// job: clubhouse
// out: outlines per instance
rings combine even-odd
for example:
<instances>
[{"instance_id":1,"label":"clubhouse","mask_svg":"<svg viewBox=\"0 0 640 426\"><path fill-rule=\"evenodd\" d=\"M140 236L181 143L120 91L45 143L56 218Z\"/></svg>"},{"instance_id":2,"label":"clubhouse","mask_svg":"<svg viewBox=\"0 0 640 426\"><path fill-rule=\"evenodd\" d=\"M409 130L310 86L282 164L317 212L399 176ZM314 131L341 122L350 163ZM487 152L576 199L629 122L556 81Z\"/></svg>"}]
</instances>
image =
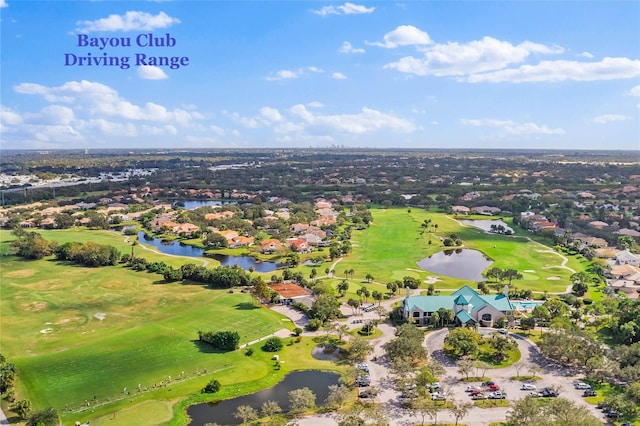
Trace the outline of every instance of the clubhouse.
<instances>
[{"instance_id":1,"label":"clubhouse","mask_svg":"<svg viewBox=\"0 0 640 426\"><path fill-rule=\"evenodd\" d=\"M433 314L441 309L453 310L455 317L455 323L460 326L474 326L478 325L492 327L495 321L504 316L510 323L513 319L514 308L509 299L506 285L503 294L493 295L484 295L465 285L451 295L443 296L410 296L407 288L407 295L402 302L403 315L407 321L423 327L431 323Z\"/></svg>"}]
</instances>

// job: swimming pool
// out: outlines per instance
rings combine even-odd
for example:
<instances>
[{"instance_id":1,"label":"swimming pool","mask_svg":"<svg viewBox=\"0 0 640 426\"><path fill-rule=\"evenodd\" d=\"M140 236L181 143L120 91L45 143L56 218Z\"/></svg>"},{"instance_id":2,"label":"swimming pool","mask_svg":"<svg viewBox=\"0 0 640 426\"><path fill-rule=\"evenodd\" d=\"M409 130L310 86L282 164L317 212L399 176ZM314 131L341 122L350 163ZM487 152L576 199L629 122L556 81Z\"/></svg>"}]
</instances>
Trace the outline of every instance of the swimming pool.
<instances>
[{"instance_id":1,"label":"swimming pool","mask_svg":"<svg viewBox=\"0 0 640 426\"><path fill-rule=\"evenodd\" d=\"M519 311L524 310L526 311L531 310L537 306L541 305L545 302L543 301L511 301L511 303L514 307L515 309Z\"/></svg>"}]
</instances>

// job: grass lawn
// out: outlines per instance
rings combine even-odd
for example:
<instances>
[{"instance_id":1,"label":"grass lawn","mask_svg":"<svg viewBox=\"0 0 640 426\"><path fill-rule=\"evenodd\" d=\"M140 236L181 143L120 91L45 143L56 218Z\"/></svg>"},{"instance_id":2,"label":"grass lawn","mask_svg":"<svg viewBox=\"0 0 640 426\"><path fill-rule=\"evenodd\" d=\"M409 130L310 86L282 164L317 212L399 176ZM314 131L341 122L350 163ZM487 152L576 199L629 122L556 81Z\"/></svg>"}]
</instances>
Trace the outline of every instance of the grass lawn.
<instances>
[{"instance_id":1,"label":"grass lawn","mask_svg":"<svg viewBox=\"0 0 640 426\"><path fill-rule=\"evenodd\" d=\"M250 295L236 291L232 294L221 290L210 290L198 285L158 284L159 275L132 271L121 266L90 268L68 265L49 259L30 261L11 256L2 257L0 277L2 331L0 341L3 355L19 369L18 398L30 398L35 409L52 406L59 410L65 422L88 419L151 400L175 400L199 391L213 376L228 386L275 381L290 368L320 368L314 360L308 361L311 349L299 344L297 349L309 354L294 357L288 366L275 374L267 358L258 356L248 357L240 350L224 354L214 352L196 342L198 330L234 330L240 332L241 345L282 328L293 329L293 322L268 309L254 306ZM168 379L169 375L173 380L171 388L153 389L153 385ZM150 390L138 393L137 384ZM176 380L184 370L187 379ZM90 401L90 407L83 407L85 399ZM131 395L123 394L125 386Z\"/></svg>"},{"instance_id":2,"label":"grass lawn","mask_svg":"<svg viewBox=\"0 0 640 426\"><path fill-rule=\"evenodd\" d=\"M493 266L505 269L509 268L517 270L524 275L522 280L516 280L512 284L520 288L543 292L564 292L569 284L572 271L562 266L563 257L551 248L519 236L508 236L489 234L471 226L465 226L443 214L413 208L409 214L406 209L373 209L372 213L374 221L366 231L354 231L352 238L353 251L337 265L336 274L342 276L342 271L353 268L356 278L363 279L368 272L375 277L375 281L383 283L395 280L401 280L406 276L412 276L423 281L429 276L436 276L441 279L434 286L446 289L457 288L469 281L435 274L418 267L417 262L424 258L444 249L439 239L454 232L462 239L465 248L478 250L494 261ZM438 224L437 232L427 233L420 235L421 225L425 219L430 219L433 224ZM574 266L581 267L578 261Z\"/></svg>"}]
</instances>

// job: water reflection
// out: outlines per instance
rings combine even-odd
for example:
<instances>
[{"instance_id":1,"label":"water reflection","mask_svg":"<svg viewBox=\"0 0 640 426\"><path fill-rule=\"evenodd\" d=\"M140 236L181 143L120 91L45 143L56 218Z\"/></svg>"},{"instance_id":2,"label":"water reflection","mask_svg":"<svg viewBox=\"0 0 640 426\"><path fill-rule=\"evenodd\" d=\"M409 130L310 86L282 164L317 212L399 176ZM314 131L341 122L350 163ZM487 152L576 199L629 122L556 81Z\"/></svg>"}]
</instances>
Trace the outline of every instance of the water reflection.
<instances>
[{"instance_id":1,"label":"water reflection","mask_svg":"<svg viewBox=\"0 0 640 426\"><path fill-rule=\"evenodd\" d=\"M465 249L452 249L436 253L430 257L420 260L417 264L422 268L435 273L442 275L474 281L485 281L481 273L490 266L493 262L485 257L483 253L475 250Z\"/></svg>"},{"instance_id":2,"label":"water reflection","mask_svg":"<svg viewBox=\"0 0 640 426\"><path fill-rule=\"evenodd\" d=\"M237 408L242 405L248 405L259 411L263 402L274 401L285 411L289 411L290 405L288 395L289 391L306 387L316 394L316 405L322 406L329 393L328 386L338 383L339 375L335 373L316 371L297 371L289 374L280 382L273 387L252 394L213 403L193 405L187 409L187 414L192 420L190 425L198 426L213 422L223 425L237 425L242 423L234 415Z\"/></svg>"}]
</instances>

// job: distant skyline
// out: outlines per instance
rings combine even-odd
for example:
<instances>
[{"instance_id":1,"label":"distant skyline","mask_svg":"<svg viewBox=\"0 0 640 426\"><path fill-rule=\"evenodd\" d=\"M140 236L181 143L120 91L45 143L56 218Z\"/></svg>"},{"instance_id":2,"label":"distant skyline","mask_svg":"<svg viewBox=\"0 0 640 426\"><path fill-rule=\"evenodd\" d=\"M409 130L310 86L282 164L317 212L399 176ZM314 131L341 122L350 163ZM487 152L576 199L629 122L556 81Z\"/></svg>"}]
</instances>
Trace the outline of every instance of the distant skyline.
<instances>
[{"instance_id":1,"label":"distant skyline","mask_svg":"<svg viewBox=\"0 0 640 426\"><path fill-rule=\"evenodd\" d=\"M22 1L0 0L0 145L1 149L267 148L344 146L349 148L468 149L565 149L640 150L640 1L348 1Z\"/></svg>"}]
</instances>

